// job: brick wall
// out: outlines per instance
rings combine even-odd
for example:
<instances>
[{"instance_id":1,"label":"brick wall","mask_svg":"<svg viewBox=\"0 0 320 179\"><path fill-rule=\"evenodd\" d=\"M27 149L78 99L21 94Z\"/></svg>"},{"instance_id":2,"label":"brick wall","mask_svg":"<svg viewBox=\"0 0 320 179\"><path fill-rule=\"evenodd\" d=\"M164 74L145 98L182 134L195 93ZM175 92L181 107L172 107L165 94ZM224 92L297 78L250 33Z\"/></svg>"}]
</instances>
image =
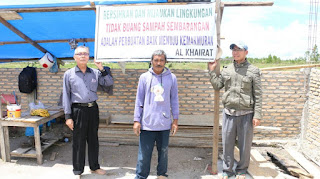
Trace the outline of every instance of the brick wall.
<instances>
[{"instance_id":1,"label":"brick wall","mask_svg":"<svg viewBox=\"0 0 320 179\"><path fill-rule=\"evenodd\" d=\"M311 70L310 79L310 89L308 98L308 113L305 123L304 131L304 136L302 142L301 148L303 152L309 156L311 158L319 162L320 162L320 108L320 70L318 69L313 69ZM309 150L304 150L304 149L308 149Z\"/></svg>"},{"instance_id":2,"label":"brick wall","mask_svg":"<svg viewBox=\"0 0 320 179\"><path fill-rule=\"evenodd\" d=\"M272 139L295 138L300 132L300 123L303 106L306 98L304 86L305 86L305 77L303 73L299 72L284 72L279 71L275 72L262 72L263 103L263 115L262 126L270 126L281 127L282 131L271 131L256 130L255 139ZM209 77L207 72L202 70L172 70L176 75L178 79L179 92L180 112L181 115L193 115L197 116L202 115L206 116L213 115L213 89L209 81ZM98 102L100 109L100 115L103 116L108 112L114 115L133 115L134 106L136 91L136 87L139 77L145 70L140 70L126 69L126 74L123 74L120 69L112 70L115 82L114 87L114 96L109 96L103 92L98 92L99 98ZM59 99L62 88L63 73L67 70L63 69L56 74L52 74L46 69L37 69L38 73L38 81L39 85L38 92L38 99L47 106L56 105ZM22 97L22 109L27 110L27 95L19 93L17 79L19 72L23 69L6 69L2 68L0 71L1 86L0 93L10 93L14 90L18 96Z\"/></svg>"}]
</instances>

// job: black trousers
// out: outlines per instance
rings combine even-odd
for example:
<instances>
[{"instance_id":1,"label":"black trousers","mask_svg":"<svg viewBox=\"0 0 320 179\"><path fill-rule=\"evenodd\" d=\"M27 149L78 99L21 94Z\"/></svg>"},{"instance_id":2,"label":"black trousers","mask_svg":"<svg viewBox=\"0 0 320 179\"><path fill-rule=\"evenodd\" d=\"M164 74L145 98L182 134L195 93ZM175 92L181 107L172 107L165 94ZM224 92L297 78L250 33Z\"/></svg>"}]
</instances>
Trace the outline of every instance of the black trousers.
<instances>
[{"instance_id":1,"label":"black trousers","mask_svg":"<svg viewBox=\"0 0 320 179\"><path fill-rule=\"evenodd\" d=\"M72 147L73 153L73 172L75 175L79 175L83 173L85 164L86 147L86 143L88 143L88 156L89 166L91 170L96 170L100 168L98 161L99 151L98 131L99 119L99 109L97 104L91 107L81 106L72 104L72 118L74 122L73 139L73 143Z\"/></svg>"}]
</instances>

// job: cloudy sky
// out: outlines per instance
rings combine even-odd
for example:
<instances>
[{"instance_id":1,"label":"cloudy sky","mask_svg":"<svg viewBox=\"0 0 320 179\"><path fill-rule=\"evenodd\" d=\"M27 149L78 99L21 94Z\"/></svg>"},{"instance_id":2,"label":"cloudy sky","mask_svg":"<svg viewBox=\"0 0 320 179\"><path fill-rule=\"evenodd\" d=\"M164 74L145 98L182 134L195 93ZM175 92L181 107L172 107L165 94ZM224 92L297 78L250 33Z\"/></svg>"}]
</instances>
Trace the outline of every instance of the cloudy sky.
<instances>
[{"instance_id":1,"label":"cloudy sky","mask_svg":"<svg viewBox=\"0 0 320 179\"><path fill-rule=\"evenodd\" d=\"M252 7L224 7L221 30L221 35L226 39L221 41L223 52L223 56L231 56L231 52L228 48L231 42L240 40L246 42L249 48L249 57L267 57L269 54L278 56L282 59L287 59L299 57L303 57L308 48L308 37L309 15L310 3L306 0L274 0L274 6ZM222 0L223 2L232 1L240 1L238 0Z\"/></svg>"},{"instance_id":2,"label":"cloudy sky","mask_svg":"<svg viewBox=\"0 0 320 179\"><path fill-rule=\"evenodd\" d=\"M228 49L231 42L240 40L248 44L249 50L249 57L267 57L269 54L279 56L282 60L303 57L308 48L308 37L309 15L309 11L310 7L309 0L274 0L274 6L252 7L225 7L223 15L221 30L221 34L225 39L220 42L223 50L223 57L227 56L231 56L231 51ZM37 2L45 3L52 2L69 2L90 1L88 0L19 0L14 2L14 4L31 4ZM0 5L13 4L13 0L1 0ZM222 2L230 2L253 1L253 0L222 0ZM271 0L254 0L265 2Z\"/></svg>"}]
</instances>

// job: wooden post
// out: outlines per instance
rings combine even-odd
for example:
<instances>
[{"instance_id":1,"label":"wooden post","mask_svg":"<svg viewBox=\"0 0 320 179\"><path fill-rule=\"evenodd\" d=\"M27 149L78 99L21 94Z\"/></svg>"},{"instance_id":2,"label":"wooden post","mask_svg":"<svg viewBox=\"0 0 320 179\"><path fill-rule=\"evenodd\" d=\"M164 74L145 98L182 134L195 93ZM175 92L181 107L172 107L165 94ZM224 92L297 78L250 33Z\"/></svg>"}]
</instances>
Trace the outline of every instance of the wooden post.
<instances>
[{"instance_id":1,"label":"wooden post","mask_svg":"<svg viewBox=\"0 0 320 179\"><path fill-rule=\"evenodd\" d=\"M219 98L220 90L215 90L214 93L214 113L213 132L213 143L212 162L212 174L217 174L218 172L217 162L218 160L218 152L219 144L218 146L219 140ZM217 15L216 23L217 39L217 44L220 48L220 35L221 15L221 0L216 0L216 10L215 8ZM218 61L215 71L216 75L219 75L220 73L220 62Z\"/></svg>"},{"instance_id":2,"label":"wooden post","mask_svg":"<svg viewBox=\"0 0 320 179\"><path fill-rule=\"evenodd\" d=\"M35 125L34 130L35 147L36 151L37 162L40 166L43 162L43 159L41 146L40 133L39 125Z\"/></svg>"},{"instance_id":3,"label":"wooden post","mask_svg":"<svg viewBox=\"0 0 320 179\"><path fill-rule=\"evenodd\" d=\"M0 142L1 156L3 161L5 162L9 162L11 161L10 152L9 138L9 133L8 126L2 126L0 122Z\"/></svg>"}]
</instances>

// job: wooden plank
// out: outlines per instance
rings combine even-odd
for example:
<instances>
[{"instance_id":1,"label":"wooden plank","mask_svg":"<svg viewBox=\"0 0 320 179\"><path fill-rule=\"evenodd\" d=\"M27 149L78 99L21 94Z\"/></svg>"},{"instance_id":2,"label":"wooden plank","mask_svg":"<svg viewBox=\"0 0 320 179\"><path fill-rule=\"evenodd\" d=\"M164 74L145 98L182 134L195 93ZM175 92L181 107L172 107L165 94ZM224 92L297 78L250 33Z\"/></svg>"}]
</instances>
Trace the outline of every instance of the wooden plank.
<instances>
[{"instance_id":1,"label":"wooden plank","mask_svg":"<svg viewBox=\"0 0 320 179\"><path fill-rule=\"evenodd\" d=\"M270 177L274 178L279 175L274 165L266 160L257 150L252 149L250 155L250 162L248 170L248 173L254 178L265 178ZM234 156L235 160L239 161L240 159L239 150L236 146L235 148L234 151Z\"/></svg>"},{"instance_id":2,"label":"wooden plank","mask_svg":"<svg viewBox=\"0 0 320 179\"><path fill-rule=\"evenodd\" d=\"M34 131L35 145L37 159L37 163L40 164L44 163L43 162L42 158L43 158L41 147L40 134L40 129L38 127L34 127Z\"/></svg>"},{"instance_id":3,"label":"wooden plank","mask_svg":"<svg viewBox=\"0 0 320 179\"><path fill-rule=\"evenodd\" d=\"M24 116L20 118L5 118L2 120L15 122L32 123L36 123L40 121L43 123L46 123L41 120L48 118L48 121L60 116L64 114L63 112L59 111L48 111L50 115L49 117L33 116L31 116L28 112L27 114L29 115L25 116ZM27 123L26 125L22 125L25 126L29 126Z\"/></svg>"},{"instance_id":4,"label":"wooden plank","mask_svg":"<svg viewBox=\"0 0 320 179\"><path fill-rule=\"evenodd\" d=\"M308 177L312 177L311 175L302 168L301 167L301 166L292 160L288 159L288 157L284 155L280 154L276 154L271 152L268 152L268 155L272 157L273 159L278 161L290 174L291 175L300 178Z\"/></svg>"},{"instance_id":5,"label":"wooden plank","mask_svg":"<svg viewBox=\"0 0 320 179\"><path fill-rule=\"evenodd\" d=\"M45 150L59 140L57 139L50 139L52 140L48 140L47 142L48 143L42 146L42 151L44 151Z\"/></svg>"},{"instance_id":6,"label":"wooden plank","mask_svg":"<svg viewBox=\"0 0 320 179\"><path fill-rule=\"evenodd\" d=\"M90 4L91 7L94 8L94 12L96 13L96 9L95 2L91 1Z\"/></svg>"},{"instance_id":7,"label":"wooden plank","mask_svg":"<svg viewBox=\"0 0 320 179\"><path fill-rule=\"evenodd\" d=\"M13 11L0 11L0 17L1 17L6 20L21 20L22 18L17 12Z\"/></svg>"},{"instance_id":8,"label":"wooden plank","mask_svg":"<svg viewBox=\"0 0 320 179\"><path fill-rule=\"evenodd\" d=\"M54 161L56 157L57 153L58 152L52 152L50 157L50 161Z\"/></svg>"},{"instance_id":9,"label":"wooden plank","mask_svg":"<svg viewBox=\"0 0 320 179\"><path fill-rule=\"evenodd\" d=\"M86 5L82 6L69 6L51 7L44 7L26 8L8 8L4 10L11 11L15 11L19 13L24 12L52 12L71 11L81 11L96 10L96 8L91 6L92 5ZM133 6L152 5L159 5L160 3L142 3L138 4L115 4L111 6ZM185 2L180 2L178 3L162 3L160 4L163 5L178 5L189 4Z\"/></svg>"},{"instance_id":10,"label":"wooden plank","mask_svg":"<svg viewBox=\"0 0 320 179\"><path fill-rule=\"evenodd\" d=\"M37 150L36 152L35 148L31 147L33 148L29 148L31 149L23 153L11 152L12 157L13 156L20 157L37 158ZM41 153L47 149L49 147L54 144L55 144L56 141L58 141L58 139L50 139L52 140L48 140L48 144L42 145L41 148Z\"/></svg>"},{"instance_id":11,"label":"wooden plank","mask_svg":"<svg viewBox=\"0 0 320 179\"><path fill-rule=\"evenodd\" d=\"M65 43L69 42L70 39L57 39L55 40L34 40L34 42L39 43ZM0 42L0 45L13 44L25 44L29 42L23 41L2 41L4 42ZM95 39L93 38L79 38L74 40L77 42L94 42Z\"/></svg>"},{"instance_id":12,"label":"wooden plank","mask_svg":"<svg viewBox=\"0 0 320 179\"><path fill-rule=\"evenodd\" d=\"M281 131L281 128L280 127L276 127L262 126L257 126L253 129L263 130L274 131L272 130Z\"/></svg>"},{"instance_id":13,"label":"wooden plank","mask_svg":"<svg viewBox=\"0 0 320 179\"><path fill-rule=\"evenodd\" d=\"M217 174L218 172L218 150L219 132L219 106L220 94L220 90L214 90L214 107L213 126L213 135L212 154L212 160L211 173L213 174ZM221 0L216 0L216 6L215 10L217 15L216 22L217 39L217 43L218 47L216 56L215 59L218 59L220 58L221 54L222 53L217 53L219 52L220 44L220 39L221 23L222 19L221 8ZM220 64L219 60L217 62L217 63L216 67L214 71L216 75L220 75Z\"/></svg>"},{"instance_id":14,"label":"wooden plank","mask_svg":"<svg viewBox=\"0 0 320 179\"><path fill-rule=\"evenodd\" d=\"M212 140L208 141L209 140L195 140L192 142L189 141L191 140L180 139L170 138L169 141L169 146L176 147L185 147L204 148L211 148L212 146ZM138 145L139 143L139 138L133 136L125 138L117 137L113 137L99 137L99 141L102 142L114 143L118 143L121 145ZM219 151L222 151L222 144L221 141L218 145Z\"/></svg>"},{"instance_id":15,"label":"wooden plank","mask_svg":"<svg viewBox=\"0 0 320 179\"><path fill-rule=\"evenodd\" d=\"M39 50L44 53L45 53L49 51L45 49L31 39L16 28L9 23L4 19L1 16L0 18L0 22L5 26L15 33L23 39L28 42L32 45Z\"/></svg>"},{"instance_id":16,"label":"wooden plank","mask_svg":"<svg viewBox=\"0 0 320 179\"><path fill-rule=\"evenodd\" d=\"M206 126L188 126L180 125L179 123L179 132L181 129L192 130L212 130L212 127ZM106 126L107 128L114 129L123 129L121 128L127 129L131 129L132 131L132 124L110 124ZM222 127L220 126L219 126L220 128Z\"/></svg>"},{"instance_id":17,"label":"wooden plank","mask_svg":"<svg viewBox=\"0 0 320 179\"><path fill-rule=\"evenodd\" d=\"M307 171L312 175L315 177L320 177L320 171L308 160L300 153L297 151L293 149L286 149L285 147L285 149L299 164Z\"/></svg>"},{"instance_id":18,"label":"wooden plank","mask_svg":"<svg viewBox=\"0 0 320 179\"><path fill-rule=\"evenodd\" d=\"M26 8L9 8L5 10L11 11L15 11L19 13L24 12L53 12L70 11L80 11L95 10L95 8L94 8L89 5L84 5L86 6L72 6L54 7L44 7Z\"/></svg>"},{"instance_id":19,"label":"wooden plank","mask_svg":"<svg viewBox=\"0 0 320 179\"><path fill-rule=\"evenodd\" d=\"M8 127L6 126L2 126L1 122L3 121L0 121L0 147L2 160L5 162L10 162L11 158L10 160L10 152L9 154L10 148L9 142L8 139L9 141L9 136Z\"/></svg>"},{"instance_id":20,"label":"wooden plank","mask_svg":"<svg viewBox=\"0 0 320 179\"><path fill-rule=\"evenodd\" d=\"M108 142L99 142L99 145L102 146L108 146L117 147L121 144L117 143L112 142L114 143Z\"/></svg>"},{"instance_id":21,"label":"wooden plank","mask_svg":"<svg viewBox=\"0 0 320 179\"><path fill-rule=\"evenodd\" d=\"M309 68L320 67L320 64L311 64L309 65L303 65L291 66L275 67L265 68L261 68L261 71L274 71L287 70L294 69Z\"/></svg>"},{"instance_id":22,"label":"wooden plank","mask_svg":"<svg viewBox=\"0 0 320 179\"><path fill-rule=\"evenodd\" d=\"M17 155L26 153L27 152L32 149L30 148L32 147L27 147L29 148L20 148L16 149L11 152L11 155L17 154Z\"/></svg>"},{"instance_id":23,"label":"wooden plank","mask_svg":"<svg viewBox=\"0 0 320 179\"><path fill-rule=\"evenodd\" d=\"M192 126L213 126L212 119L213 116L207 115L179 115L179 125ZM112 115L111 118L111 123L114 124L133 124L133 122L132 115ZM218 115L219 117L219 112Z\"/></svg>"},{"instance_id":24,"label":"wooden plank","mask_svg":"<svg viewBox=\"0 0 320 179\"><path fill-rule=\"evenodd\" d=\"M275 3L271 1L269 2L223 2L224 6L227 7L242 6L271 6Z\"/></svg>"}]
</instances>

